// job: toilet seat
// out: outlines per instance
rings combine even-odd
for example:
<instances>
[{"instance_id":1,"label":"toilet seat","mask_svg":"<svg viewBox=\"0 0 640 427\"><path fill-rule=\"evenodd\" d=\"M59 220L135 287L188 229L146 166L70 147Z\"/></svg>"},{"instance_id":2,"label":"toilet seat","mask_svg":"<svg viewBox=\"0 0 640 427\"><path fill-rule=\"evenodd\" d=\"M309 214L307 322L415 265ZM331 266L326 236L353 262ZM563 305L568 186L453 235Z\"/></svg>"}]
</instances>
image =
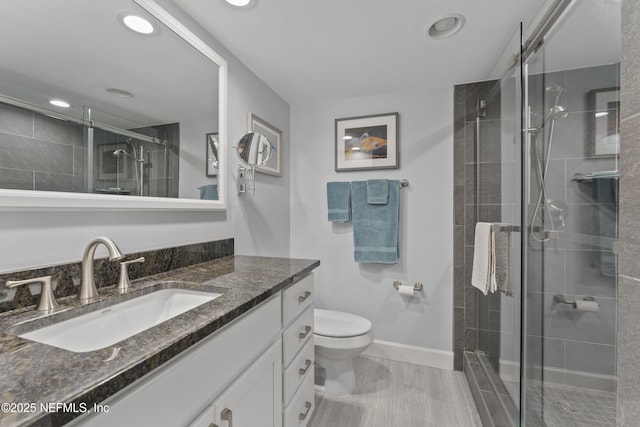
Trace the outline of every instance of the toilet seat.
<instances>
[{"instance_id":1,"label":"toilet seat","mask_svg":"<svg viewBox=\"0 0 640 427\"><path fill-rule=\"evenodd\" d=\"M371 331L372 325L369 320L359 316L348 313L319 309L314 309L314 334L318 336L337 338L343 338L356 337L367 334Z\"/></svg>"}]
</instances>

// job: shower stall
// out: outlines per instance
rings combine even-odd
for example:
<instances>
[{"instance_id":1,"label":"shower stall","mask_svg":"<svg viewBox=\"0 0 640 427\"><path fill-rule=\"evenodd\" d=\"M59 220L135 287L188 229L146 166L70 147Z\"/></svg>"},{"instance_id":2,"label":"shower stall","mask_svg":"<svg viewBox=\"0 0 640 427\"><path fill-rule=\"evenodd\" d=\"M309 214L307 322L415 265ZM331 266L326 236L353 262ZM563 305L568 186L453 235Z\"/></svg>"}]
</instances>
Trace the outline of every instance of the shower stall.
<instances>
[{"instance_id":1,"label":"shower stall","mask_svg":"<svg viewBox=\"0 0 640 427\"><path fill-rule=\"evenodd\" d=\"M532 32L525 36L520 25L515 31L487 81L455 86L455 231L455 319L454 350L456 369L464 369L484 425L569 426L616 426L616 359L617 259L611 248L617 237L621 33L620 2L605 0L556 0ZM474 230L477 222L495 223L494 233L506 233L510 247L508 253L509 290L484 295L470 285L474 246Z\"/></svg>"}]
</instances>

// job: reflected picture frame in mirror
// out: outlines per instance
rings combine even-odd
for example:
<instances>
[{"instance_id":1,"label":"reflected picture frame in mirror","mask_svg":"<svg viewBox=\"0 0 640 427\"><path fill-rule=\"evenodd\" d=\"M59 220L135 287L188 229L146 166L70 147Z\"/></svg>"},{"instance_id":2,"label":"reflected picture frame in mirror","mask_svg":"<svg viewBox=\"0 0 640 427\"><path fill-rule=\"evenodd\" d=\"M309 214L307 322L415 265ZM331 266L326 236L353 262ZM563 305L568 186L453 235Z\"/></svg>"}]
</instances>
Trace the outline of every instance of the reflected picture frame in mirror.
<instances>
[{"instance_id":1,"label":"reflected picture frame in mirror","mask_svg":"<svg viewBox=\"0 0 640 427\"><path fill-rule=\"evenodd\" d=\"M218 77L217 122L218 158L218 168L216 179L219 190L218 200L207 200L158 197L141 197L116 193L99 194L91 192L87 193L74 193L70 192L0 189L0 210L46 210L69 211L116 210L172 210L211 211L226 209L226 163L227 115L227 89L228 73L226 60L204 41L181 22L178 17L182 18L181 12L176 8L176 17L158 3L152 0L132 0L132 4L137 5L163 25L162 32L170 31L218 67ZM205 163L204 155L199 161ZM208 34L202 33L206 39Z\"/></svg>"},{"instance_id":2,"label":"reflected picture frame in mirror","mask_svg":"<svg viewBox=\"0 0 640 427\"><path fill-rule=\"evenodd\" d=\"M248 126L249 132L253 132L261 134L267 138L271 145L273 151L265 164L256 166L255 171L275 176L282 176L281 161L282 131L265 120L252 113L249 113L248 118Z\"/></svg>"},{"instance_id":3,"label":"reflected picture frame in mirror","mask_svg":"<svg viewBox=\"0 0 640 427\"><path fill-rule=\"evenodd\" d=\"M205 175L208 177L213 177L218 175L219 159L219 147L218 132L206 133L206 168Z\"/></svg>"}]
</instances>

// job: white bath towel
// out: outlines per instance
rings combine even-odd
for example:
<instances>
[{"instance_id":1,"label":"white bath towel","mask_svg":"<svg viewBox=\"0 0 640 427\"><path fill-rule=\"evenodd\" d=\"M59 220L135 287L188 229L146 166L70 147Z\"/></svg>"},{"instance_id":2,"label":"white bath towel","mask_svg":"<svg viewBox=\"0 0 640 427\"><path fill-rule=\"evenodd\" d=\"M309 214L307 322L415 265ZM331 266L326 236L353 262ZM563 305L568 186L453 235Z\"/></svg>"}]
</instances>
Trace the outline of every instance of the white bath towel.
<instances>
[{"instance_id":1,"label":"white bath towel","mask_svg":"<svg viewBox=\"0 0 640 427\"><path fill-rule=\"evenodd\" d=\"M472 274L472 285L481 291L484 295L497 290L497 285L495 275L495 239L491 228L492 223L477 222L475 232L474 252Z\"/></svg>"}]
</instances>

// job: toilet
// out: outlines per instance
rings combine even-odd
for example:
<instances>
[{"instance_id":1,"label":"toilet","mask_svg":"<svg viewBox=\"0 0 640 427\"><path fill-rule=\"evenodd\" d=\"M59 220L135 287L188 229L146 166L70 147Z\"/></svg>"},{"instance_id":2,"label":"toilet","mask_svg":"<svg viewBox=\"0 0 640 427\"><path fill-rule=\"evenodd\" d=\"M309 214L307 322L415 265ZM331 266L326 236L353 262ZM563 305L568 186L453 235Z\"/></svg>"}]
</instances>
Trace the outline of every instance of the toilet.
<instances>
[{"instance_id":1,"label":"toilet","mask_svg":"<svg viewBox=\"0 0 640 427\"><path fill-rule=\"evenodd\" d=\"M356 381L353 363L353 359L370 346L373 340L372 325L369 320L359 316L347 313L320 309L314 309L314 339L316 364L325 370L325 377L324 386L319 389L328 395L339 396L351 395L355 390Z\"/></svg>"}]
</instances>

